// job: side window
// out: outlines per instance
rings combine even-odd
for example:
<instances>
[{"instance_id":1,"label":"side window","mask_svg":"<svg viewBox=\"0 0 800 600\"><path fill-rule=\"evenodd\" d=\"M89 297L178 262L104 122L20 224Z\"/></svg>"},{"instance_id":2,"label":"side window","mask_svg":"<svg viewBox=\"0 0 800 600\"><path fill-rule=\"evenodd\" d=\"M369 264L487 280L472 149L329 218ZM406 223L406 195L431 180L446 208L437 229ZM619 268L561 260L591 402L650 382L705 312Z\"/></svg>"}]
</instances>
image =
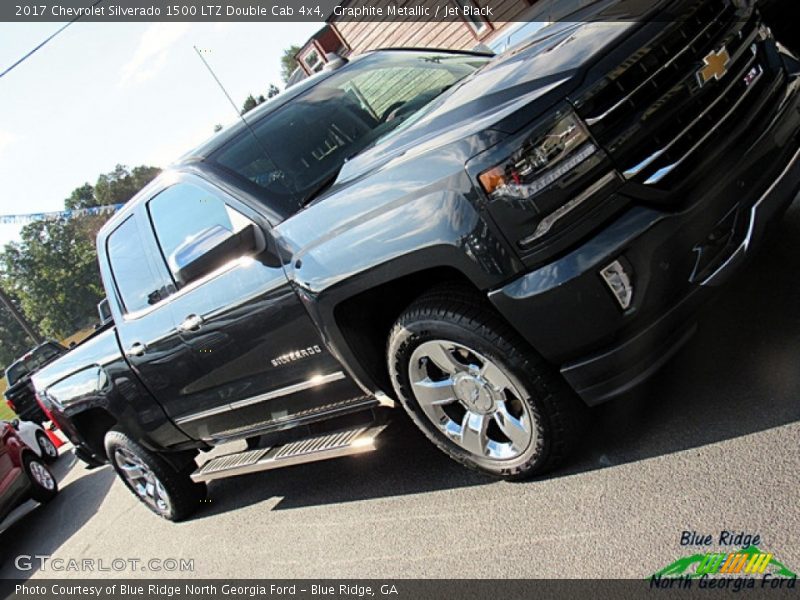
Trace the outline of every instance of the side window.
<instances>
[{"instance_id":1,"label":"side window","mask_svg":"<svg viewBox=\"0 0 800 600\"><path fill-rule=\"evenodd\" d=\"M196 185L185 183L180 183L166 189L151 200L148 205L151 221L164 258L175 280L179 283L185 283L199 273L186 271L201 257L222 247L251 224L251 221L229 206L219 197L212 192Z\"/></svg>"},{"instance_id":2,"label":"side window","mask_svg":"<svg viewBox=\"0 0 800 600\"><path fill-rule=\"evenodd\" d=\"M300 57L306 67L313 73L321 71L324 66L324 64L319 54L316 49L312 47L309 49Z\"/></svg>"},{"instance_id":3,"label":"side window","mask_svg":"<svg viewBox=\"0 0 800 600\"><path fill-rule=\"evenodd\" d=\"M161 283L158 276L151 269L142 249L141 240L136 222L133 217L128 217L109 237L107 241L107 250L113 279L127 313L138 311L158 302L162 296Z\"/></svg>"}]
</instances>

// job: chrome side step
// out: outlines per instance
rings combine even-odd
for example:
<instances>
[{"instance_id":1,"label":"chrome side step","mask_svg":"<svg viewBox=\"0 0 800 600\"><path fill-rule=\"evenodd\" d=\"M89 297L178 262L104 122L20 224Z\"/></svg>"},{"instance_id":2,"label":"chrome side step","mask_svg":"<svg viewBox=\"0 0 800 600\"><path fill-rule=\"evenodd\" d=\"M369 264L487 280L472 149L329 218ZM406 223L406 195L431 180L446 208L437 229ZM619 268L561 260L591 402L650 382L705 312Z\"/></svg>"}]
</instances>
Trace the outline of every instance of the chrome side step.
<instances>
[{"instance_id":1,"label":"chrome side step","mask_svg":"<svg viewBox=\"0 0 800 600\"><path fill-rule=\"evenodd\" d=\"M200 467L190 476L194 482L202 482L289 466L369 452L376 449L375 440L387 426L381 425L344 430L301 440L278 446L253 450L220 456L212 459Z\"/></svg>"}]
</instances>

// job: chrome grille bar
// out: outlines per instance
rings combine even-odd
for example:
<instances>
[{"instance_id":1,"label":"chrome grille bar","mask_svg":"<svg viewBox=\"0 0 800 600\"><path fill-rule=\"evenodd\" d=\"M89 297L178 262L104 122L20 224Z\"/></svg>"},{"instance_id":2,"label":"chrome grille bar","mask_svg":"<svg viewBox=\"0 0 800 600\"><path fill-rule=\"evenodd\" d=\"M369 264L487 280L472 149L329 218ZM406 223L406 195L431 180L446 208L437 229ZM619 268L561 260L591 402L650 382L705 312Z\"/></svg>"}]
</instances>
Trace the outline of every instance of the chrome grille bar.
<instances>
[{"instance_id":1,"label":"chrome grille bar","mask_svg":"<svg viewBox=\"0 0 800 600\"><path fill-rule=\"evenodd\" d=\"M692 130L696 126L697 122L706 117L731 91L737 84L741 83L741 76L749 71L753 66L756 60L757 54L757 49L751 45L750 49L752 56L741 70L721 94L718 95L713 102L706 107L695 120L686 127L665 146L649 156L640 163L622 173L626 179L631 179L649 166L669 150ZM745 48L743 48L732 58L731 62L736 62L744 52ZM742 98L747 95L752 88L752 83L737 103L733 110L738 106ZM719 122L708 134L706 138L718 128ZM727 114L722 120L727 119ZM653 183L648 180L648 183Z\"/></svg>"},{"instance_id":2,"label":"chrome grille bar","mask_svg":"<svg viewBox=\"0 0 800 600\"><path fill-rule=\"evenodd\" d=\"M671 58L660 67L654 71L644 80L615 104L599 116L586 119L586 124L591 126L601 121L609 116L628 102L638 93L646 87L656 77L669 68L680 58L686 53L704 36L705 36L710 28L717 25L715 22L711 21L679 52Z\"/></svg>"},{"instance_id":3,"label":"chrome grille bar","mask_svg":"<svg viewBox=\"0 0 800 600\"><path fill-rule=\"evenodd\" d=\"M750 94L763 75L764 71L762 66L758 65L759 73L746 89L730 110L711 128L679 159L673 163L660 169L653 175L646 180L645 184L650 185L659 182L687 159L710 137L717 132L721 125L726 122L733 113L738 109L741 104ZM752 60L747 66L752 68Z\"/></svg>"}]
</instances>

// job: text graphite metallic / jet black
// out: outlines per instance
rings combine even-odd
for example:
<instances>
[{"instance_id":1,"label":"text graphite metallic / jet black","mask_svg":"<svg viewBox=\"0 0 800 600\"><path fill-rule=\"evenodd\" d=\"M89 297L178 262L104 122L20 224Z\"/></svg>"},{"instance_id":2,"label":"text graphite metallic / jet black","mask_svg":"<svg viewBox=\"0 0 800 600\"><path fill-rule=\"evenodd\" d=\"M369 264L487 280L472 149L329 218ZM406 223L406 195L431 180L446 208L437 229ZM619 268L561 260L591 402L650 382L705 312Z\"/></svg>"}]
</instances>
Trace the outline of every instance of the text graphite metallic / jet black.
<instances>
[{"instance_id":1,"label":"text graphite metallic / jet black","mask_svg":"<svg viewBox=\"0 0 800 600\"><path fill-rule=\"evenodd\" d=\"M690 337L698 309L746 260L800 189L800 64L776 41L749 1L657 2L647 19L622 19L632 2L617 2L598 20L551 24L499 57L446 51L389 50L366 53L288 89L174 164L110 220L98 236L98 260L114 323L33 376L41 400L89 464L110 461L128 487L156 513L177 521L196 509L211 479L372 450L396 398L429 439L458 462L508 480L545 472L567 456L580 434L586 409L630 389L655 371ZM208 458L203 452L231 440L247 440L247 451Z\"/></svg>"}]
</instances>

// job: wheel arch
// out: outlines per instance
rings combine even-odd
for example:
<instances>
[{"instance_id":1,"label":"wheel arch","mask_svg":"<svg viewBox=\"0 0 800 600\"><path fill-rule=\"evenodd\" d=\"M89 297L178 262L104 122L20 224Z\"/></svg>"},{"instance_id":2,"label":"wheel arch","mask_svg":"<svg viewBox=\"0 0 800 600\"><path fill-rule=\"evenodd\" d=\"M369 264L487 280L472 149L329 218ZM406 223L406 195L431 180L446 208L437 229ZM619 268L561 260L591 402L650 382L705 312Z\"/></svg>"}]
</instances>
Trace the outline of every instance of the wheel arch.
<instances>
[{"instance_id":1,"label":"wheel arch","mask_svg":"<svg viewBox=\"0 0 800 600\"><path fill-rule=\"evenodd\" d=\"M390 396L394 394L385 357L388 337L392 327L403 311L417 299L436 287L447 285L455 285L474 292L477 298L484 294L464 273L455 268L442 266L423 270L385 281L340 302L333 308L333 317L344 348L339 349L350 355L343 358L353 360L376 388Z\"/></svg>"},{"instance_id":2,"label":"wheel arch","mask_svg":"<svg viewBox=\"0 0 800 600\"><path fill-rule=\"evenodd\" d=\"M70 417L74 426L81 435L83 443L92 455L108 459L105 448L105 437L108 432L118 426L118 419L103 407L93 407L79 413Z\"/></svg>"},{"instance_id":3,"label":"wheel arch","mask_svg":"<svg viewBox=\"0 0 800 600\"><path fill-rule=\"evenodd\" d=\"M34 459L41 460L41 457L32 449L27 446L25 446L21 449L19 457L20 463L22 465L24 465L25 458L30 457Z\"/></svg>"}]
</instances>

